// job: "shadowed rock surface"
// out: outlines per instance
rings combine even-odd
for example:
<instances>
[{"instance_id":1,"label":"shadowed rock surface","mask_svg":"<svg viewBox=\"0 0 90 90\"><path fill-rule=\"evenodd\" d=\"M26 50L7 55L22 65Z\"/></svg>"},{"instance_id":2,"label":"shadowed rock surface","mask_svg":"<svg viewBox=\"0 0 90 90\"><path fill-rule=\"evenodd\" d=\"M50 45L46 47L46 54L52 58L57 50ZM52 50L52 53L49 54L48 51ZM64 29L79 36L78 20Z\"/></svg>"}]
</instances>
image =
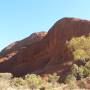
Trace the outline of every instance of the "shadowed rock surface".
<instances>
[{"instance_id":1,"label":"shadowed rock surface","mask_svg":"<svg viewBox=\"0 0 90 90\"><path fill-rule=\"evenodd\" d=\"M62 19L56 22L48 32L49 33L45 33L37 35L38 36L40 36L39 39L35 36L35 38L32 37L34 37L33 33L30 37L31 37L29 42L29 38L27 38L18 42L12 44L6 48L1 52L0 61L1 61L0 66L0 71L3 72L11 72L16 75L20 76L28 73L45 74L52 73L56 72L60 74L64 74L68 72L73 61L73 58L70 52L67 48L66 45L66 41L71 39L73 37L78 37L82 35L88 35L90 32L90 21L86 20L82 20L77 18L62 18Z\"/></svg>"}]
</instances>

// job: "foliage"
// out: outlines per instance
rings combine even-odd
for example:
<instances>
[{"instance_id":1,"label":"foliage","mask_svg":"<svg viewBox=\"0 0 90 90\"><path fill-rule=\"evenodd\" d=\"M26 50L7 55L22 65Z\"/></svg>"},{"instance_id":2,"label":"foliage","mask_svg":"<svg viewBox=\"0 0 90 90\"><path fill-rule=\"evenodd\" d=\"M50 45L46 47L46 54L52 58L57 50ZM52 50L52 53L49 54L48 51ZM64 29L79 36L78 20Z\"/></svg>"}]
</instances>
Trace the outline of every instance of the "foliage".
<instances>
[{"instance_id":1,"label":"foliage","mask_svg":"<svg viewBox=\"0 0 90 90\"><path fill-rule=\"evenodd\" d=\"M78 70L78 66L75 64L73 64L71 68L71 72L76 78L77 76Z\"/></svg>"},{"instance_id":2,"label":"foliage","mask_svg":"<svg viewBox=\"0 0 90 90\"><path fill-rule=\"evenodd\" d=\"M72 53L73 57L74 57L73 60L74 60L72 65L70 73L65 77L65 83L67 84L65 84L69 90L74 89L78 88L77 87L77 83L76 83L77 81L75 80L79 79L79 81L81 81L80 85L83 89L84 83L84 81L82 81L83 78L88 77L90 76L90 36L82 36L80 37L75 37L71 39L71 40L67 42L67 46ZM12 74L8 73L0 73L0 89L10 90L10 87L13 90L12 88L13 86L15 90L19 90L19 89L15 89L18 87L21 89L20 90L23 90L23 88L27 87L27 90L30 89L28 90L33 89L31 90L38 88L38 89L43 88L47 90L55 90L53 89L59 87L59 89L57 90L61 90L61 86L62 88L62 90L63 90L63 88L60 83L58 83L59 78L60 80L60 76L57 75L57 73L49 74L48 77L48 81L44 81L39 75L33 74L27 74L25 77L25 78L20 77L16 78L17 77L12 78ZM22 86L22 89L21 88Z\"/></svg>"},{"instance_id":3,"label":"foliage","mask_svg":"<svg viewBox=\"0 0 90 90\"><path fill-rule=\"evenodd\" d=\"M90 36L86 37L87 36L82 36L80 37L74 37L69 41L70 42L66 44L68 44L68 48L72 48L73 50L82 49L86 51L88 51L88 48L90 48Z\"/></svg>"},{"instance_id":4,"label":"foliage","mask_svg":"<svg viewBox=\"0 0 90 90\"><path fill-rule=\"evenodd\" d=\"M29 87L33 89L33 88L37 88L38 87L42 84L42 80L40 76L39 75L31 74L27 74L25 77L26 82L27 82Z\"/></svg>"},{"instance_id":5,"label":"foliage","mask_svg":"<svg viewBox=\"0 0 90 90\"><path fill-rule=\"evenodd\" d=\"M19 77L15 78L17 77L11 78L13 77L7 78L3 78L5 77L0 78L0 90L21 90L26 89L24 90L69 90L78 89L78 88L75 76L71 74L67 76L66 80L67 84L62 83L62 84L57 82L57 79L56 82L54 84L51 82L45 81L44 83L43 81L39 75L31 74L29 74L24 77L26 78ZM37 88L37 89L36 88L36 87L33 87L32 87L30 82L28 82L28 80L29 78L29 81L32 81L36 82L33 80L37 80L38 79L39 77L43 85L39 84L40 85L42 86L40 87L37 85L36 84L34 85L38 87ZM3 73L2 73L4 77L5 72L4 75ZM77 67L76 65L75 67ZM37 79L35 79L36 77Z\"/></svg>"},{"instance_id":6,"label":"foliage","mask_svg":"<svg viewBox=\"0 0 90 90\"><path fill-rule=\"evenodd\" d=\"M82 36L80 37L74 37L69 41L67 42L67 46L69 49L70 51L71 49L72 54L74 58L73 57L74 61L73 60L74 64L72 66L71 70L71 74L72 74L78 79L84 78L85 77L90 76L90 36L85 37L87 36Z\"/></svg>"},{"instance_id":7,"label":"foliage","mask_svg":"<svg viewBox=\"0 0 90 90\"><path fill-rule=\"evenodd\" d=\"M89 69L85 67L84 68L84 72L83 70L84 77L86 77L90 76L90 69Z\"/></svg>"},{"instance_id":8,"label":"foliage","mask_svg":"<svg viewBox=\"0 0 90 90\"><path fill-rule=\"evenodd\" d=\"M79 67L77 66L79 65L73 64L71 69L71 73L78 79L82 78L84 76L83 73L84 69L81 67L83 66Z\"/></svg>"},{"instance_id":9,"label":"foliage","mask_svg":"<svg viewBox=\"0 0 90 90\"><path fill-rule=\"evenodd\" d=\"M90 70L84 66L80 65L82 66L79 66L75 64L73 64L71 70L71 74L72 74L78 79L80 79L86 77L90 75Z\"/></svg>"},{"instance_id":10,"label":"foliage","mask_svg":"<svg viewBox=\"0 0 90 90\"><path fill-rule=\"evenodd\" d=\"M73 37L69 42L68 40L67 46L73 53L74 59L76 60L80 59L84 58L82 59L89 58L90 58L90 36L86 37L87 36L83 36L79 37Z\"/></svg>"},{"instance_id":11,"label":"foliage","mask_svg":"<svg viewBox=\"0 0 90 90\"><path fill-rule=\"evenodd\" d=\"M81 49L78 49L73 52L74 58L74 60L81 60L79 59L84 60L85 58L89 58L89 57L85 51Z\"/></svg>"},{"instance_id":12,"label":"foliage","mask_svg":"<svg viewBox=\"0 0 90 90\"><path fill-rule=\"evenodd\" d=\"M74 82L76 81L76 77L72 74L70 74L66 76L65 83L69 83Z\"/></svg>"},{"instance_id":13,"label":"foliage","mask_svg":"<svg viewBox=\"0 0 90 90\"><path fill-rule=\"evenodd\" d=\"M85 65L86 68L90 70L90 61L88 61Z\"/></svg>"},{"instance_id":14,"label":"foliage","mask_svg":"<svg viewBox=\"0 0 90 90\"><path fill-rule=\"evenodd\" d=\"M58 81L60 77L61 76L56 75L58 74L56 73L51 74L53 75L49 74L48 78L49 76L49 82L52 82L53 83Z\"/></svg>"},{"instance_id":15,"label":"foliage","mask_svg":"<svg viewBox=\"0 0 90 90\"><path fill-rule=\"evenodd\" d=\"M25 85L25 80L24 82L23 78L13 78L11 81L11 86L16 86L17 87Z\"/></svg>"}]
</instances>

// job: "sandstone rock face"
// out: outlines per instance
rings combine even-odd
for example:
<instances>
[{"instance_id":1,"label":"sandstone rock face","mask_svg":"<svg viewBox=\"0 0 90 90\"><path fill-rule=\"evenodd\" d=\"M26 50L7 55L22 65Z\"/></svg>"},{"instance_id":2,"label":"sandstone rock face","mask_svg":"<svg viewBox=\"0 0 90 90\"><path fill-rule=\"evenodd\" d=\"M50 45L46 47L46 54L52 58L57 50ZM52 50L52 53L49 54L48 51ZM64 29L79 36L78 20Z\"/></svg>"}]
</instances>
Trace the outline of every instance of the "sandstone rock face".
<instances>
[{"instance_id":1,"label":"sandstone rock face","mask_svg":"<svg viewBox=\"0 0 90 90\"><path fill-rule=\"evenodd\" d=\"M38 41L37 38L34 34L32 35L31 36L31 41L28 40L29 38L26 40L27 39L22 40L19 42L14 43L13 45L9 46L9 52L7 48L5 49L4 50L2 55L1 53L1 59L4 58L6 57L4 56L8 56L9 58L5 59L5 60L3 59L1 63L0 64L0 71L3 72L11 72L16 75L20 76L28 73L45 74L52 73L56 72L61 74L66 73L69 69L73 61L69 51L66 46L66 41L71 39L73 37L77 37L83 35L88 35L90 32L90 21L78 19L76 18L62 18L62 19L56 22L48 32L49 33L39 34L40 37ZM9 56L13 51L14 51L13 55L10 57ZM33 41L34 40L36 41ZM18 44L19 43L21 44Z\"/></svg>"},{"instance_id":2,"label":"sandstone rock face","mask_svg":"<svg viewBox=\"0 0 90 90\"><path fill-rule=\"evenodd\" d=\"M46 32L36 32L38 33L33 33L28 37L20 41L17 41L11 44L2 50L0 54L2 56L4 56L8 54L13 52L18 51L23 48L24 48L33 43L40 41L42 38L43 40L43 37L48 33Z\"/></svg>"}]
</instances>

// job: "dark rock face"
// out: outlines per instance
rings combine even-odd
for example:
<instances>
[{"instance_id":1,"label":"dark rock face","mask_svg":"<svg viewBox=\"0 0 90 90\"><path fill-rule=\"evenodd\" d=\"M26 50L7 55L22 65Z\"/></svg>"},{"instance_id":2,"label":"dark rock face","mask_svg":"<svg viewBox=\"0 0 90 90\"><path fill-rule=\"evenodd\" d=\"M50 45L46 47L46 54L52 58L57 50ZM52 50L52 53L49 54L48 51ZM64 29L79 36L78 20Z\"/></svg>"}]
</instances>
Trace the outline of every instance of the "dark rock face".
<instances>
[{"instance_id":1,"label":"dark rock face","mask_svg":"<svg viewBox=\"0 0 90 90\"><path fill-rule=\"evenodd\" d=\"M73 37L77 37L83 35L88 35L90 32L90 21L78 19L76 18L63 18L55 23L51 29L49 30L47 34L46 33L40 36L43 38L39 39L38 41L36 37L36 41L31 44L30 45L28 40L25 41L25 39L20 41L20 46L16 43L18 45L14 45L15 47L15 52L14 49L14 47L8 52L4 50L3 56L2 54L1 57L2 62L0 64L0 71L7 72L11 72L16 75L23 75L29 73L44 74L57 72L61 74L66 73L69 69L73 61L69 51L66 46L66 41L71 39ZM4 59L2 59L6 57L4 56L8 56L9 57L10 52L13 52L14 51L14 52L12 56L10 58ZM31 43L33 40L29 42Z\"/></svg>"}]
</instances>

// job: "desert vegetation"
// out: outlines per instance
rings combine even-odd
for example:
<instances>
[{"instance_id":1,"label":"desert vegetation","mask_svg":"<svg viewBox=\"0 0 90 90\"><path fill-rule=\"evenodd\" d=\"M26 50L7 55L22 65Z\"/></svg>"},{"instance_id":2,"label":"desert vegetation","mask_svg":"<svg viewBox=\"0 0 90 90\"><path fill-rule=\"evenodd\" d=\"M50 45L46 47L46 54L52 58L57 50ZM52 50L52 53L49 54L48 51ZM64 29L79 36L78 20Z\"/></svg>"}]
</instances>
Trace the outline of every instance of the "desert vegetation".
<instances>
[{"instance_id":1,"label":"desert vegetation","mask_svg":"<svg viewBox=\"0 0 90 90\"><path fill-rule=\"evenodd\" d=\"M14 77L14 79L10 73L2 73L2 76L0 78L0 90L66 90L81 89L85 89L85 82L87 82L83 79L80 80L78 85L76 78L72 75L68 75L65 80L65 83L63 83L59 82L60 76L59 76L55 73L51 75L51 74L49 75L48 80L44 80L41 76L34 74L28 74L23 77ZM5 78L5 77L9 77L10 78Z\"/></svg>"},{"instance_id":2,"label":"desert vegetation","mask_svg":"<svg viewBox=\"0 0 90 90\"><path fill-rule=\"evenodd\" d=\"M80 37L72 38L68 43L68 45L67 45L70 50L72 51L73 59L74 61L71 69L71 73L77 78L75 79L79 79L84 78L90 76L90 67L89 69L90 65L90 36L85 37L87 36L82 36Z\"/></svg>"},{"instance_id":3,"label":"desert vegetation","mask_svg":"<svg viewBox=\"0 0 90 90\"><path fill-rule=\"evenodd\" d=\"M0 73L0 90L65 90L82 89L90 89L90 60L90 36L88 35L89 36L74 37L69 41L66 42L67 47L72 53L73 57L73 61L70 71L69 71L67 76L64 77L64 82L61 82L62 77L59 77L61 76L56 74L58 73L55 73L47 75L47 80L46 80L42 77L40 75L32 74L28 74L22 77L13 77L13 75L9 73Z\"/></svg>"}]
</instances>

